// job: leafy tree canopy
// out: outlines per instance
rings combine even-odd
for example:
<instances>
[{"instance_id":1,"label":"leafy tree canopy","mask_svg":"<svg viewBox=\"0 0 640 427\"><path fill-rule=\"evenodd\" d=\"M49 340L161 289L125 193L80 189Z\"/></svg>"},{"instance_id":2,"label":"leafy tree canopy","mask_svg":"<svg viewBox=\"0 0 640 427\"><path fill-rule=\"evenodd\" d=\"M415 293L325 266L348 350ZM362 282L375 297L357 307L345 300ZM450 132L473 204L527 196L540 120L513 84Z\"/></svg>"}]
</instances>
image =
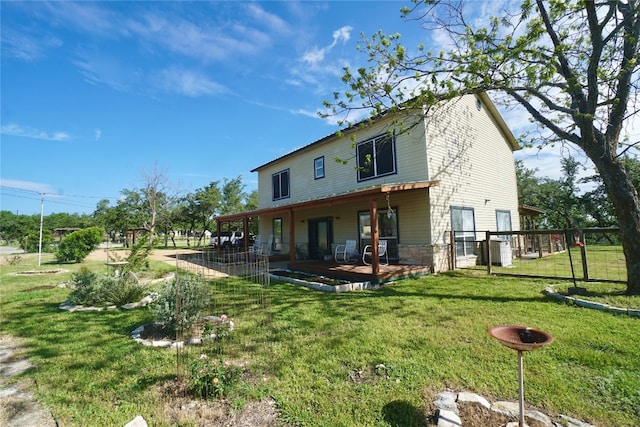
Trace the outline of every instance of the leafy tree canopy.
<instances>
[{"instance_id":1,"label":"leafy tree canopy","mask_svg":"<svg viewBox=\"0 0 640 427\"><path fill-rule=\"evenodd\" d=\"M324 103L335 114L344 114L355 110L368 109L373 116L421 108L465 94L488 92L502 104L527 110L537 130L520 138L523 142L540 146L551 143L572 144L582 150L593 163L603 183L621 229L628 276L627 293L640 294L640 206L637 192L620 158L639 143L626 132L638 111L640 71L640 1L636 0L524 0L520 3L504 2L505 8L498 17L479 19L468 11L471 6L485 3L448 0L417 1L401 10L405 18L418 22L437 42L438 51L423 45L408 49L401 43L399 34L386 35L381 31L363 40L359 47L366 55L369 65L355 70L345 67L343 79L348 89L334 94L333 101Z\"/></svg>"}]
</instances>

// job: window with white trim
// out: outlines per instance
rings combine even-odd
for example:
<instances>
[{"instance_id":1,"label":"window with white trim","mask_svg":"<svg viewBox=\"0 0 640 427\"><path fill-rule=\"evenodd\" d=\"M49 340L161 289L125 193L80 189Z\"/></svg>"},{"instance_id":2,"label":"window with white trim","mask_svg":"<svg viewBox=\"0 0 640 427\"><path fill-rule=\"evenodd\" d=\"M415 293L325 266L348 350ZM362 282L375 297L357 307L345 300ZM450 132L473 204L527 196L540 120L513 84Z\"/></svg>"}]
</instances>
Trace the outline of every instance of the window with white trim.
<instances>
[{"instance_id":1,"label":"window with white trim","mask_svg":"<svg viewBox=\"0 0 640 427\"><path fill-rule=\"evenodd\" d=\"M396 173L396 161L395 136L388 133L377 136L361 143L357 144L356 150L358 181L362 181Z\"/></svg>"},{"instance_id":2,"label":"window with white trim","mask_svg":"<svg viewBox=\"0 0 640 427\"><path fill-rule=\"evenodd\" d=\"M475 240L475 230L474 209L466 207L459 207L451 206L451 221L456 251L456 257L464 257L475 254L476 247Z\"/></svg>"},{"instance_id":3,"label":"window with white trim","mask_svg":"<svg viewBox=\"0 0 640 427\"><path fill-rule=\"evenodd\" d=\"M496 210L496 219L497 231L512 231L511 212L508 210ZM498 237L502 240L510 240L511 235L502 235Z\"/></svg>"},{"instance_id":4,"label":"window with white trim","mask_svg":"<svg viewBox=\"0 0 640 427\"><path fill-rule=\"evenodd\" d=\"M272 175L272 190L273 200L278 200L290 197L290 186L289 169L287 169L276 173Z\"/></svg>"},{"instance_id":5,"label":"window with white trim","mask_svg":"<svg viewBox=\"0 0 640 427\"><path fill-rule=\"evenodd\" d=\"M324 160L324 156L322 156L315 159L314 160L314 178L317 179L324 178L325 174Z\"/></svg>"}]
</instances>

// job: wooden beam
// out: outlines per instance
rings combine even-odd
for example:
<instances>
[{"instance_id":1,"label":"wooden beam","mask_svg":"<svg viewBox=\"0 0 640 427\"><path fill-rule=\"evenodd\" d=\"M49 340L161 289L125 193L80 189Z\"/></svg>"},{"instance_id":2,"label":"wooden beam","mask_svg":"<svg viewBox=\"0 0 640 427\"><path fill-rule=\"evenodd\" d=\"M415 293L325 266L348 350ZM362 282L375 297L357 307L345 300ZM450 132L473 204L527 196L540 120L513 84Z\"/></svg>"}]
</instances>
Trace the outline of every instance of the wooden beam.
<instances>
[{"instance_id":1,"label":"wooden beam","mask_svg":"<svg viewBox=\"0 0 640 427\"><path fill-rule=\"evenodd\" d=\"M370 202L370 212L371 234L372 242L371 240L372 250L372 259L371 263L372 269L372 275L376 278L379 272L379 268L378 233L377 207L377 203L375 199L371 197Z\"/></svg>"},{"instance_id":2,"label":"wooden beam","mask_svg":"<svg viewBox=\"0 0 640 427\"><path fill-rule=\"evenodd\" d=\"M289 209L289 261L292 265L295 261L295 214L293 209Z\"/></svg>"}]
</instances>

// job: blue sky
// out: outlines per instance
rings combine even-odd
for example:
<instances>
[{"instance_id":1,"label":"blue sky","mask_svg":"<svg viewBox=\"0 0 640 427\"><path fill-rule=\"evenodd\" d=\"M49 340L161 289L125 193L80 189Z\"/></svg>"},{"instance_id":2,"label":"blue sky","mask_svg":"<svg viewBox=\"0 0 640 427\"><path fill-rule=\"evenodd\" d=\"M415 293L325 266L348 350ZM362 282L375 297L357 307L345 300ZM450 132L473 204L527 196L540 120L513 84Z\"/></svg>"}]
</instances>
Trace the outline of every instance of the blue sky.
<instances>
[{"instance_id":1,"label":"blue sky","mask_svg":"<svg viewBox=\"0 0 640 427\"><path fill-rule=\"evenodd\" d=\"M25 214L40 213L40 192L45 194L45 215L54 212L93 212L99 199L108 198L114 205L122 190L141 187L143 172L151 172L156 164L178 188L190 193L213 182L242 176L246 191L257 189L257 175L250 170L279 156L338 130L333 122L317 117L323 101L345 88L340 79L342 67L363 65L366 58L355 49L361 33L369 36L380 29L387 33L400 32L407 47L431 43L433 36L399 16L403 1L372 1L167 2L1 2L2 37L1 68L1 190L0 209ZM558 173L557 163L547 162L555 156L547 154L536 158L526 155L528 167L540 167L542 175ZM504 117L516 135L527 124L523 114L508 113Z\"/></svg>"}]
</instances>

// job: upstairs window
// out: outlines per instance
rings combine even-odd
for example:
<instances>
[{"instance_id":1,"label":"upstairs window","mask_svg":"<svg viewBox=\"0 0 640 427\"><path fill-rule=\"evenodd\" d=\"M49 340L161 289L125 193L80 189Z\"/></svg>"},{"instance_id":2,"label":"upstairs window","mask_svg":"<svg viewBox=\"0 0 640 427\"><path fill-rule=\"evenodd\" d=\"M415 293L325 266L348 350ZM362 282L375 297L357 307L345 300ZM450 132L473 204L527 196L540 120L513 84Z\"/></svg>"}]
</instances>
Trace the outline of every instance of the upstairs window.
<instances>
[{"instance_id":1,"label":"upstairs window","mask_svg":"<svg viewBox=\"0 0 640 427\"><path fill-rule=\"evenodd\" d=\"M287 169L276 173L272 175L272 188L273 200L278 200L290 197L290 188L289 169Z\"/></svg>"},{"instance_id":2,"label":"upstairs window","mask_svg":"<svg viewBox=\"0 0 640 427\"><path fill-rule=\"evenodd\" d=\"M356 147L358 181L362 181L396 173L396 160L395 137L386 133L360 143Z\"/></svg>"},{"instance_id":3,"label":"upstairs window","mask_svg":"<svg viewBox=\"0 0 640 427\"><path fill-rule=\"evenodd\" d=\"M315 159L314 160L314 178L317 179L324 178L325 174L324 161L324 156L322 156Z\"/></svg>"}]
</instances>

